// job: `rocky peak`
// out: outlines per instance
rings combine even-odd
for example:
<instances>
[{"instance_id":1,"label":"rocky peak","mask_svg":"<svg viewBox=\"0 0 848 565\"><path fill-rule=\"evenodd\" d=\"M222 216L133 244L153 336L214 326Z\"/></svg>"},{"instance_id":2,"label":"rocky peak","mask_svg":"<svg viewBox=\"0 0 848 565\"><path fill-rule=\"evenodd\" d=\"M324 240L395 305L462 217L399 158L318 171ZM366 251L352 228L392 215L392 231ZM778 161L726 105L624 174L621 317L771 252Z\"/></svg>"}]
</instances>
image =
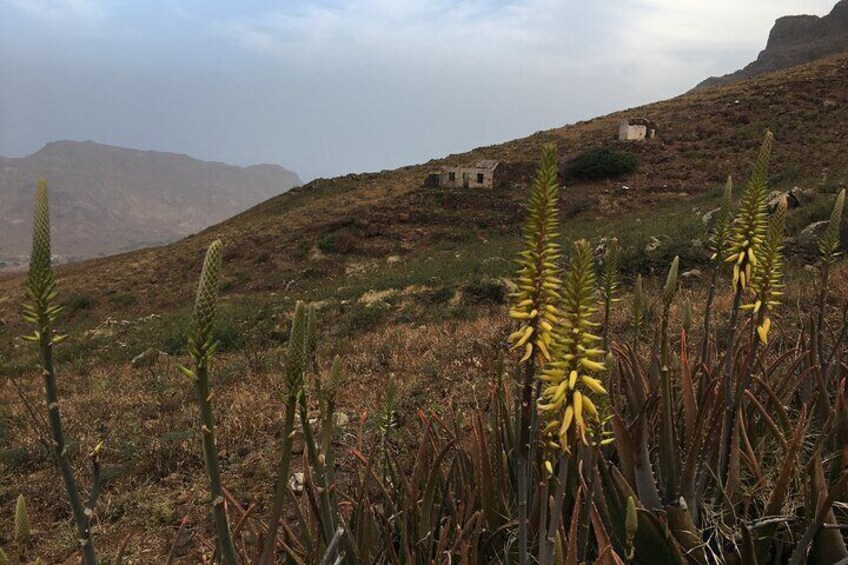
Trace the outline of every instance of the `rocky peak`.
<instances>
[{"instance_id":1,"label":"rocky peak","mask_svg":"<svg viewBox=\"0 0 848 565\"><path fill-rule=\"evenodd\" d=\"M696 88L704 88L755 76L761 74L802 64L836 53L848 52L848 0L840 0L828 15L822 17L811 15L785 16L777 19L770 33L767 45L754 62L735 72L721 77L712 77L699 84Z\"/></svg>"}]
</instances>

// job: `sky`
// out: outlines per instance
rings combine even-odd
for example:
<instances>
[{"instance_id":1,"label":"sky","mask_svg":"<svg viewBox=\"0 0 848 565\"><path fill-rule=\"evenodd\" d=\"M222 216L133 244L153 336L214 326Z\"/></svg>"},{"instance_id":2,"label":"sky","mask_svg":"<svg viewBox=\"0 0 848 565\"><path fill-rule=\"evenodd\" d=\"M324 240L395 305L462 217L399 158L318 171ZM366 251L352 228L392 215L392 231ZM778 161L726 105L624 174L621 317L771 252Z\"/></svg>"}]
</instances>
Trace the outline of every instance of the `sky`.
<instances>
[{"instance_id":1,"label":"sky","mask_svg":"<svg viewBox=\"0 0 848 565\"><path fill-rule=\"evenodd\" d=\"M756 58L776 17L789 14L827 14L836 0L287 0L0 0L0 156L19 157L35 152L50 140L69 139L189 154L197 158L237 164L276 163L298 172L304 180L413 164L681 94L705 78L734 71Z\"/></svg>"}]
</instances>

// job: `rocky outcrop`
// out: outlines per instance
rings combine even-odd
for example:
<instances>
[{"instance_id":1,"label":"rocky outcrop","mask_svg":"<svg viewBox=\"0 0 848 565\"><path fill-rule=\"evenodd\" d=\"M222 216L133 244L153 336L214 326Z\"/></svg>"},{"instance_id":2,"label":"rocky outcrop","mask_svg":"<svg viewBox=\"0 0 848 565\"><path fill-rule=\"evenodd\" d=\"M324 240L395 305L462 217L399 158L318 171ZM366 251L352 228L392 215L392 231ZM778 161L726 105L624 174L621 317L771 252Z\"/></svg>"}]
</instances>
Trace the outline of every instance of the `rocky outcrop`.
<instances>
[{"instance_id":1,"label":"rocky outcrop","mask_svg":"<svg viewBox=\"0 0 848 565\"><path fill-rule=\"evenodd\" d=\"M719 77L712 77L699 84L696 89L704 88L735 81L809 62L836 53L848 52L848 0L840 0L827 16L821 17L808 15L788 16L779 18L772 29L765 49L761 51L757 59L742 69L730 74Z\"/></svg>"}]
</instances>

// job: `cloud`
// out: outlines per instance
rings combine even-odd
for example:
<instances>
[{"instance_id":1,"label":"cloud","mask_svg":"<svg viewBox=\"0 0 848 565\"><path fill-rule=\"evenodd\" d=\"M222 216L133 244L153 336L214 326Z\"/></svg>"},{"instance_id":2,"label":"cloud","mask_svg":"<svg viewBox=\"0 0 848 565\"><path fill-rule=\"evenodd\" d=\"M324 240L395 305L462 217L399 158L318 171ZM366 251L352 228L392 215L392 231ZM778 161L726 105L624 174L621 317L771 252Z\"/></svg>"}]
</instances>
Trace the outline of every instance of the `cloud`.
<instances>
[{"instance_id":1,"label":"cloud","mask_svg":"<svg viewBox=\"0 0 848 565\"><path fill-rule=\"evenodd\" d=\"M95 27L104 23L108 12L102 1L94 0L0 0L16 9L41 22L53 25L91 27Z\"/></svg>"}]
</instances>

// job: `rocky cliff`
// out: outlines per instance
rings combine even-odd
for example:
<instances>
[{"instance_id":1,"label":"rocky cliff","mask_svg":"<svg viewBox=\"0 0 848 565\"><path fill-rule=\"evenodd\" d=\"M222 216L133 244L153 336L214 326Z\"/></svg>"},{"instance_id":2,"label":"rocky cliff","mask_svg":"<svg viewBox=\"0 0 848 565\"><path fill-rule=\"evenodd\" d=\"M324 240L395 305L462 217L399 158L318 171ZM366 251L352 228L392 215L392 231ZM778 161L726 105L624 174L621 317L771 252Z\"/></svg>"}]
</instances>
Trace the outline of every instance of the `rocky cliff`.
<instances>
[{"instance_id":1,"label":"rocky cliff","mask_svg":"<svg viewBox=\"0 0 848 565\"><path fill-rule=\"evenodd\" d=\"M823 17L807 15L787 16L778 19L772 29L765 49L760 52L756 60L736 72L719 77L712 77L699 84L696 88L704 88L743 79L805 63L836 53L848 52L848 0L840 0L829 14Z\"/></svg>"}]
</instances>

